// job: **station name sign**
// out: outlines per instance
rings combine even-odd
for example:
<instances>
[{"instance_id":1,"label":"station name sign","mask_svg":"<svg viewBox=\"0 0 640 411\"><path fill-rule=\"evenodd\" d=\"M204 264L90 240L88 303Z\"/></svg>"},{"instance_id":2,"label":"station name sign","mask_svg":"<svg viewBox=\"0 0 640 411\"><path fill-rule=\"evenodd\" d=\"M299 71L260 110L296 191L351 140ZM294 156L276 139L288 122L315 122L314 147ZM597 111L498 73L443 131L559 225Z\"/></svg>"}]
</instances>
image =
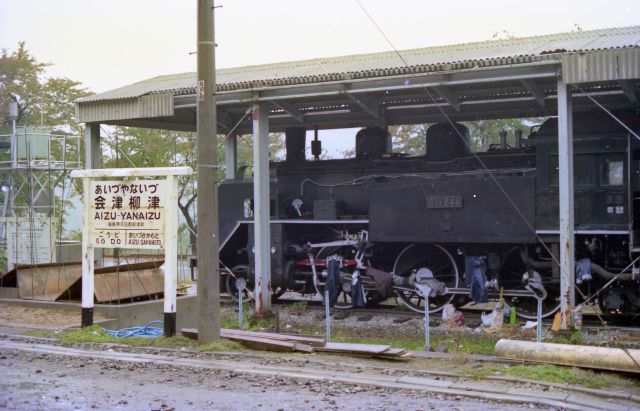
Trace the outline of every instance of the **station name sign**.
<instances>
[{"instance_id":1,"label":"station name sign","mask_svg":"<svg viewBox=\"0 0 640 411\"><path fill-rule=\"evenodd\" d=\"M165 248L165 218L167 197L166 180L140 180L138 181L92 181L90 185L90 214L89 243L96 248L123 248L146 249L160 249Z\"/></svg>"}]
</instances>

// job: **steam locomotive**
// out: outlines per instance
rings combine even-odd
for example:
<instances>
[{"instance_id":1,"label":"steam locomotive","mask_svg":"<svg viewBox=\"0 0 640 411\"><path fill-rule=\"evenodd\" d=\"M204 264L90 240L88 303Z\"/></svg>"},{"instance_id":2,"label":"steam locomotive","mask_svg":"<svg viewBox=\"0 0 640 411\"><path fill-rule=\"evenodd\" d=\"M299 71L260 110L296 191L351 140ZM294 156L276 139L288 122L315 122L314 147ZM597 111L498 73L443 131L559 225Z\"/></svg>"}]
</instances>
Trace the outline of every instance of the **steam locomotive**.
<instances>
[{"instance_id":1,"label":"steam locomotive","mask_svg":"<svg viewBox=\"0 0 640 411\"><path fill-rule=\"evenodd\" d=\"M360 278L369 305L393 296L410 309L422 312L425 301L415 287L416 275L426 274L443 285L437 296L428 299L430 312L438 312L446 303L463 304L471 274L468 263L471 256L483 265L487 286L508 291L528 288L533 277L544 294L543 316L549 316L559 309L560 282L558 217L559 213L557 138L557 120L552 118L533 128L525 139L519 131L512 137L501 132L500 141L485 152L472 153L469 148L469 131L462 123L433 124L426 130L425 156L411 156L390 152L388 131L380 128L364 128L356 134L355 159L319 160L319 142L311 142L315 160L305 160L305 128L286 129L286 160L270 164L271 228L271 284L274 299L286 292L322 293L322 276L330 256L341 258L341 267L336 308L351 308L355 272ZM640 254L640 141L607 115L574 115L574 166L576 262L582 271L576 275L576 300L596 302L607 315L636 316L640 311L640 274L635 258ZM253 264L252 179L240 177L220 183L219 194L222 282L230 294L235 295L234 278L243 277L253 284ZM535 318L536 299L512 297L508 301L524 318ZM384 288L374 274L383 271L391 279ZM625 122L640 131L636 115L627 116Z\"/></svg>"}]
</instances>

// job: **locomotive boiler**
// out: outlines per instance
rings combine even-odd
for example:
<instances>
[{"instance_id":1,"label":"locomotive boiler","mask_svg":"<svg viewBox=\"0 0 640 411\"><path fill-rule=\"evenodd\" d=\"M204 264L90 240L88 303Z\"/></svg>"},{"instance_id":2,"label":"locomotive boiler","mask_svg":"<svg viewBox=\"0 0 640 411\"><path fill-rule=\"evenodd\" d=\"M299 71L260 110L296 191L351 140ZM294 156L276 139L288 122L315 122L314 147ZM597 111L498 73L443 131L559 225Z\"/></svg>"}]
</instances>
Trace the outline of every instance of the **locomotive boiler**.
<instances>
[{"instance_id":1,"label":"locomotive boiler","mask_svg":"<svg viewBox=\"0 0 640 411\"><path fill-rule=\"evenodd\" d=\"M318 160L319 146L311 145L315 160L305 159L305 128L295 128L286 130L286 160L270 164L271 226L271 283L274 299L286 292L321 293L324 286L319 279L332 258L339 258L341 266L336 306L344 309L360 303L353 300L353 286L362 286L367 304L375 304L392 296L414 311L423 311L424 300L414 287L417 276L435 279L441 286L437 297L428 299L433 313L448 303L460 304L470 297L460 298L460 290L472 289L478 267L482 267L482 288L511 290L534 289L545 294L543 316L549 316L559 309L560 275L559 265L557 120L552 117L523 137L518 132L509 145L505 135L485 152L470 152L468 130L463 124L446 123L430 125L425 134L426 155L412 156L391 152L387 130L373 127L360 130L356 136L355 159ZM595 301L606 314L633 316L640 312L638 265L633 263L640 250L640 142L610 117L595 115L574 115L574 172L577 299ZM253 284L253 227L252 216L253 186L250 177L223 181L219 187L220 230L223 285L234 295L234 278L241 276ZM512 297L509 301L524 318L535 318L535 299ZM638 130L637 117L629 116L627 124Z\"/></svg>"}]
</instances>

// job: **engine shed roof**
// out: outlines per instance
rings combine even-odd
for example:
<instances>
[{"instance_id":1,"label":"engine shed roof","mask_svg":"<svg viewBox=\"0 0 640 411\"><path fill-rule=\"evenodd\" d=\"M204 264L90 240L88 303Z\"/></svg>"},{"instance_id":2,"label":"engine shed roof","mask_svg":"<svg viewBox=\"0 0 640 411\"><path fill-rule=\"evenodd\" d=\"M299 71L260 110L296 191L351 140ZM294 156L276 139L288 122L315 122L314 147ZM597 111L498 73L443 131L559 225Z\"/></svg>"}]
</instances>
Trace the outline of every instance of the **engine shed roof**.
<instances>
[{"instance_id":1,"label":"engine shed roof","mask_svg":"<svg viewBox=\"0 0 640 411\"><path fill-rule=\"evenodd\" d=\"M546 115L556 108L549 102L554 99L557 79L561 77L569 84L581 84L576 95L597 95L612 108L626 108L637 105L636 93L640 70L640 26L626 27L564 33L414 49L258 65L216 70L219 126L223 129L231 129L255 101L270 102L271 129L277 130L293 125L317 125L322 128L427 122L443 109L455 119L466 119ZM78 121L187 130L195 129L196 73L182 73L156 77L81 99L77 103ZM238 132L247 131L248 123L239 125Z\"/></svg>"}]
</instances>

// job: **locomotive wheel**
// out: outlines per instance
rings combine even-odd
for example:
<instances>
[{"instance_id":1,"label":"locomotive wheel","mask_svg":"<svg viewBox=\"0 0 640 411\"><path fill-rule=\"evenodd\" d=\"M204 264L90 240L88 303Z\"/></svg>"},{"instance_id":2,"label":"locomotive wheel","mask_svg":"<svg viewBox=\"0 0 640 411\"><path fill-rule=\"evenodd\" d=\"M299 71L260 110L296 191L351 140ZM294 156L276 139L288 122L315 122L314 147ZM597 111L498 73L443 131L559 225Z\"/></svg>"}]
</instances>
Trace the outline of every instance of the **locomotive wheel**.
<instances>
[{"instance_id":1,"label":"locomotive wheel","mask_svg":"<svg viewBox=\"0 0 640 411\"><path fill-rule=\"evenodd\" d=\"M525 290L525 285L522 280L524 274L529 268L522 260L520 255L521 247L514 247L505 256L499 276L499 284L506 290ZM559 310L560 306L559 298L560 292L558 283L552 279L552 274L551 269L535 269L540 275L548 297L543 301L542 308L542 318L549 317ZM536 320L537 316L537 300L533 298L504 297L508 304L515 307L518 317L530 320Z\"/></svg>"},{"instance_id":2,"label":"locomotive wheel","mask_svg":"<svg viewBox=\"0 0 640 411\"><path fill-rule=\"evenodd\" d=\"M247 301L252 300L254 296L253 281L249 278L248 273L248 266L243 264L237 265L231 268L231 270L235 276L235 277L229 274L226 275L225 281L226 291L234 301L238 301L238 291L235 284L236 278L244 278L247 282L247 286L243 293L243 300Z\"/></svg>"},{"instance_id":3,"label":"locomotive wheel","mask_svg":"<svg viewBox=\"0 0 640 411\"><path fill-rule=\"evenodd\" d=\"M355 247L349 246L343 246L339 247L325 247L320 249L314 258L317 259L324 259L333 255L339 255L346 259L355 257L357 251L356 251ZM343 281L338 291L338 299L333 308L342 309L349 309L353 308L353 304L351 300L350 289L351 285L350 281ZM317 293L323 300L324 297L324 286L314 282L314 286ZM319 271L317 275L321 275Z\"/></svg>"},{"instance_id":4,"label":"locomotive wheel","mask_svg":"<svg viewBox=\"0 0 640 411\"><path fill-rule=\"evenodd\" d=\"M444 283L447 288L457 288L459 283L459 273L457 265L451 254L442 246L435 244L410 244L401 251L394 262L393 273L403 277L409 277L413 275L421 268L428 268L433 272L434 278ZM417 291L395 290L396 294L400 302L412 311L424 313L424 299ZM429 299L429 313L435 313L441 311L445 305L451 303L455 296L451 295L433 297Z\"/></svg>"}]
</instances>

